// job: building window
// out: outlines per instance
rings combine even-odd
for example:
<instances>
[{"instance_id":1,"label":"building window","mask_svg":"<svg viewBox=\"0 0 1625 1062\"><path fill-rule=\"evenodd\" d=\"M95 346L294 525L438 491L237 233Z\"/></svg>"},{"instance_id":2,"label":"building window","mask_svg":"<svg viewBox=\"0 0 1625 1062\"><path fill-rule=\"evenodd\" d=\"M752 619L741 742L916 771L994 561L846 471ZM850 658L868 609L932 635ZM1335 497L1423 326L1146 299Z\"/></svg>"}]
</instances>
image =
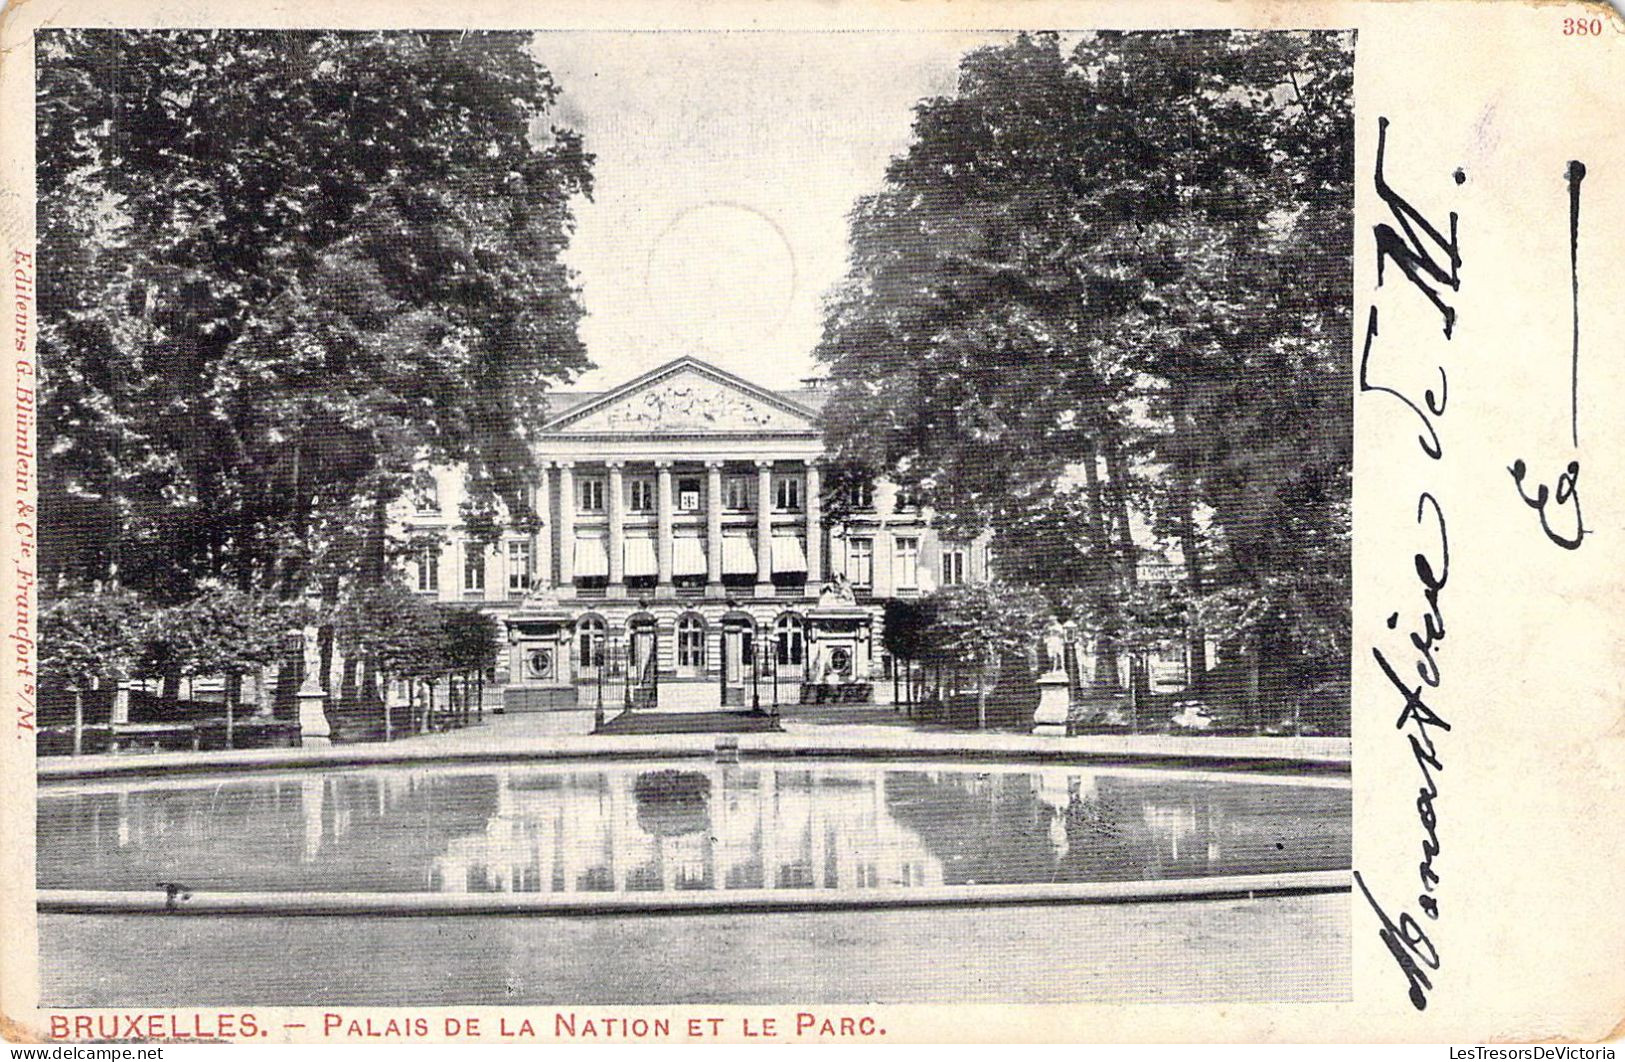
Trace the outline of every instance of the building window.
<instances>
[{"instance_id":1,"label":"building window","mask_svg":"<svg viewBox=\"0 0 1625 1062\"><path fill-rule=\"evenodd\" d=\"M604 512L606 483L604 479L599 477L585 477L577 482L578 508L583 512Z\"/></svg>"},{"instance_id":2,"label":"building window","mask_svg":"<svg viewBox=\"0 0 1625 1062\"><path fill-rule=\"evenodd\" d=\"M729 476L726 481L725 499L726 509L733 511L747 511L750 507L750 477L741 475Z\"/></svg>"},{"instance_id":3,"label":"building window","mask_svg":"<svg viewBox=\"0 0 1625 1062\"><path fill-rule=\"evenodd\" d=\"M913 509L917 507L917 500L915 492L912 488L898 486L895 494L894 505L894 511L901 511L907 509Z\"/></svg>"},{"instance_id":4,"label":"building window","mask_svg":"<svg viewBox=\"0 0 1625 1062\"><path fill-rule=\"evenodd\" d=\"M422 592L436 592L439 588L439 574L440 546L435 543L424 543L417 548L415 556L417 591Z\"/></svg>"},{"instance_id":5,"label":"building window","mask_svg":"<svg viewBox=\"0 0 1625 1062\"><path fill-rule=\"evenodd\" d=\"M590 616L582 619L577 625L577 657L580 667L584 669L603 667L606 637L606 624L601 618Z\"/></svg>"},{"instance_id":6,"label":"building window","mask_svg":"<svg viewBox=\"0 0 1625 1062\"><path fill-rule=\"evenodd\" d=\"M967 581L968 561L968 551L962 547L944 547L942 554L942 584L946 586L961 585Z\"/></svg>"},{"instance_id":7,"label":"building window","mask_svg":"<svg viewBox=\"0 0 1625 1062\"><path fill-rule=\"evenodd\" d=\"M477 592L482 593L485 589L485 574L486 550L482 544L470 542L464 545L463 588L465 592Z\"/></svg>"},{"instance_id":8,"label":"building window","mask_svg":"<svg viewBox=\"0 0 1625 1062\"><path fill-rule=\"evenodd\" d=\"M801 666L804 662L805 644L804 624L800 616L788 613L779 618L775 625L775 646L777 663L782 666Z\"/></svg>"},{"instance_id":9,"label":"building window","mask_svg":"<svg viewBox=\"0 0 1625 1062\"><path fill-rule=\"evenodd\" d=\"M802 479L798 476L786 476L775 479L775 504L777 509L781 511L799 511L802 507Z\"/></svg>"},{"instance_id":10,"label":"building window","mask_svg":"<svg viewBox=\"0 0 1625 1062\"><path fill-rule=\"evenodd\" d=\"M415 510L421 514L428 514L439 515L441 510L438 481L432 475L424 477L413 492L413 502Z\"/></svg>"},{"instance_id":11,"label":"building window","mask_svg":"<svg viewBox=\"0 0 1625 1062\"><path fill-rule=\"evenodd\" d=\"M849 500L852 510L872 510L874 506L873 499L873 483L868 480L861 480L852 484L849 493Z\"/></svg>"},{"instance_id":12,"label":"building window","mask_svg":"<svg viewBox=\"0 0 1625 1062\"><path fill-rule=\"evenodd\" d=\"M635 477L627 480L626 489L628 510L632 512L651 512L655 507L655 481L645 477Z\"/></svg>"},{"instance_id":13,"label":"building window","mask_svg":"<svg viewBox=\"0 0 1625 1062\"><path fill-rule=\"evenodd\" d=\"M696 512L700 510L701 504L701 480L697 477L680 477L677 481L677 507L680 512Z\"/></svg>"},{"instance_id":14,"label":"building window","mask_svg":"<svg viewBox=\"0 0 1625 1062\"><path fill-rule=\"evenodd\" d=\"M679 621L677 627L677 662L679 666L687 668L699 668L705 665L705 634L703 622L699 616L692 614L685 614Z\"/></svg>"},{"instance_id":15,"label":"building window","mask_svg":"<svg viewBox=\"0 0 1625 1062\"><path fill-rule=\"evenodd\" d=\"M898 589L913 589L918 587L918 568L919 538L914 536L900 536L894 540L894 583Z\"/></svg>"},{"instance_id":16,"label":"building window","mask_svg":"<svg viewBox=\"0 0 1625 1062\"><path fill-rule=\"evenodd\" d=\"M530 589L533 572L533 561L531 543L527 540L509 541L507 545L508 561L508 588L511 593L525 593Z\"/></svg>"},{"instance_id":17,"label":"building window","mask_svg":"<svg viewBox=\"0 0 1625 1062\"><path fill-rule=\"evenodd\" d=\"M853 586L867 588L873 586L873 540L868 538L849 539L847 545L847 572L848 580Z\"/></svg>"}]
</instances>

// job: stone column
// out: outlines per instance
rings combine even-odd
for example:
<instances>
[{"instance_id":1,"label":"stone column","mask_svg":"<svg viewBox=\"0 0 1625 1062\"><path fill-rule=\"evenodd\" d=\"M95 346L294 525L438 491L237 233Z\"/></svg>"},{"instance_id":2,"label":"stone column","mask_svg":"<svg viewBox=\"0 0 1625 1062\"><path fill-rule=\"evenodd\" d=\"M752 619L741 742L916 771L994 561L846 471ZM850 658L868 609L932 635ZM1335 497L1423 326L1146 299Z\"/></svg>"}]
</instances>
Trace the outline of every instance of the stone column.
<instances>
[{"instance_id":1,"label":"stone column","mask_svg":"<svg viewBox=\"0 0 1625 1062\"><path fill-rule=\"evenodd\" d=\"M772 508L772 472L773 462L769 460L757 460L757 574L756 595L760 597L773 595L771 548L772 526L771 520Z\"/></svg>"},{"instance_id":2,"label":"stone column","mask_svg":"<svg viewBox=\"0 0 1625 1062\"><path fill-rule=\"evenodd\" d=\"M671 596L673 592L673 518L671 462L667 460L655 461L657 473L657 581L656 596Z\"/></svg>"},{"instance_id":3,"label":"stone column","mask_svg":"<svg viewBox=\"0 0 1625 1062\"><path fill-rule=\"evenodd\" d=\"M806 465L805 482L806 497L805 506L806 549L807 559L807 583L815 590L824 580L823 562L824 546L824 537L821 508L821 470L816 460L809 460Z\"/></svg>"},{"instance_id":4,"label":"stone column","mask_svg":"<svg viewBox=\"0 0 1625 1062\"><path fill-rule=\"evenodd\" d=\"M619 461L607 462L608 474L607 490L608 544L608 584L607 597L622 598L626 596L624 577L624 532L623 463Z\"/></svg>"},{"instance_id":5,"label":"stone column","mask_svg":"<svg viewBox=\"0 0 1625 1062\"><path fill-rule=\"evenodd\" d=\"M541 522L532 538L532 590L545 589L551 584L552 572L550 483L551 471L551 462L540 462L540 474L538 478L535 505L536 514Z\"/></svg>"},{"instance_id":6,"label":"stone column","mask_svg":"<svg viewBox=\"0 0 1625 1062\"><path fill-rule=\"evenodd\" d=\"M573 591L574 567L575 514L576 500L573 467L573 462L562 461L558 463L559 473L559 511L558 530L559 538L558 579L559 586L567 592Z\"/></svg>"},{"instance_id":7,"label":"stone column","mask_svg":"<svg viewBox=\"0 0 1625 1062\"><path fill-rule=\"evenodd\" d=\"M707 518L707 582L706 593L708 597L721 598L723 594L723 544L722 521L723 501L722 478L722 461L711 460L706 462L707 477L706 488Z\"/></svg>"}]
</instances>

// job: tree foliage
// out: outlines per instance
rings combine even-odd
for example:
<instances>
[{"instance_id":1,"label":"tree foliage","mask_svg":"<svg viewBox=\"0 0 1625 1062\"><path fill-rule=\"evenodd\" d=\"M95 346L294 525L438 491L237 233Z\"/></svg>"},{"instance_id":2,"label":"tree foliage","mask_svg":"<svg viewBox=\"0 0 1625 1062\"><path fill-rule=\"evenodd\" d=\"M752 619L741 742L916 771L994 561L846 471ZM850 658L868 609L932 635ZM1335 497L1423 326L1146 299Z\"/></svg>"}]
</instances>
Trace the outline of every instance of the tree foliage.
<instances>
[{"instance_id":1,"label":"tree foliage","mask_svg":"<svg viewBox=\"0 0 1625 1062\"><path fill-rule=\"evenodd\" d=\"M401 676L429 676L451 671L482 672L495 666L500 638L500 626L496 618L475 608L442 604L428 600L395 582L355 587L340 603L334 614L334 624L340 647L349 655L366 659L386 674Z\"/></svg>"},{"instance_id":2,"label":"tree foliage","mask_svg":"<svg viewBox=\"0 0 1625 1062\"><path fill-rule=\"evenodd\" d=\"M209 577L293 594L338 572L379 576L382 554L380 502L401 493L420 460L467 462L478 506L500 493L522 515L527 431L541 419L546 388L588 365L575 329L582 310L561 254L572 230L571 199L590 190L590 162L577 135L550 122L558 87L529 51L529 35L502 33L59 30L39 35L37 109L40 272L42 516L60 527L52 542L80 544L43 559L51 574L82 583L110 577L175 600Z\"/></svg>"},{"instance_id":3,"label":"tree foliage","mask_svg":"<svg viewBox=\"0 0 1625 1062\"><path fill-rule=\"evenodd\" d=\"M1005 657L1030 658L1053 614L1044 597L1037 591L998 582L962 584L943 588L931 596L930 624L926 629L926 656L939 662L973 666L985 665Z\"/></svg>"},{"instance_id":4,"label":"tree foliage","mask_svg":"<svg viewBox=\"0 0 1625 1062\"><path fill-rule=\"evenodd\" d=\"M250 594L214 583L186 601L153 611L143 633L140 672L153 676L176 675L180 676L243 675L271 663L283 652L291 629L297 629L303 608L285 605L266 595Z\"/></svg>"},{"instance_id":5,"label":"tree foliage","mask_svg":"<svg viewBox=\"0 0 1625 1062\"><path fill-rule=\"evenodd\" d=\"M130 592L86 593L62 596L44 609L39 618L40 668L42 683L60 682L65 686L87 689L99 682L131 670L143 649L148 613L140 599Z\"/></svg>"},{"instance_id":6,"label":"tree foliage","mask_svg":"<svg viewBox=\"0 0 1625 1062\"><path fill-rule=\"evenodd\" d=\"M1151 602L1138 586L1137 567L1145 546L1164 543L1185 558L1187 618L1206 594L1278 601L1274 646L1303 652L1346 621L1351 422L1349 286L1352 209L1351 40L1347 34L1199 32L1024 35L965 57L956 93L919 104L911 145L888 166L884 187L852 210L850 274L829 302L819 354L832 380L824 427L838 461L888 474L955 523L992 530L1001 575L1045 588L1055 606L1078 613L1101 635L1103 671L1115 673L1114 649L1162 627L1176 601ZM1275 586L1288 571L1300 590L1283 596Z\"/></svg>"}]
</instances>

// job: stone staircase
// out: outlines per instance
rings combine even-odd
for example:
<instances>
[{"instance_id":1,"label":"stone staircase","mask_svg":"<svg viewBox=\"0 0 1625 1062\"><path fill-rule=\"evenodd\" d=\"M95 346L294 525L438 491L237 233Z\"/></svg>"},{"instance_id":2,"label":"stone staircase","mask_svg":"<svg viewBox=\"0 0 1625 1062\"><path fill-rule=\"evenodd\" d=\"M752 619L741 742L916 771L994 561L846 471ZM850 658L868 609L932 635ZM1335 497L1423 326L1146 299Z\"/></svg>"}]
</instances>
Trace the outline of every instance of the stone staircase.
<instances>
[{"instance_id":1,"label":"stone staircase","mask_svg":"<svg viewBox=\"0 0 1625 1062\"><path fill-rule=\"evenodd\" d=\"M688 713L722 710L720 685L714 680L688 680L662 679L658 687L658 705L651 711Z\"/></svg>"}]
</instances>

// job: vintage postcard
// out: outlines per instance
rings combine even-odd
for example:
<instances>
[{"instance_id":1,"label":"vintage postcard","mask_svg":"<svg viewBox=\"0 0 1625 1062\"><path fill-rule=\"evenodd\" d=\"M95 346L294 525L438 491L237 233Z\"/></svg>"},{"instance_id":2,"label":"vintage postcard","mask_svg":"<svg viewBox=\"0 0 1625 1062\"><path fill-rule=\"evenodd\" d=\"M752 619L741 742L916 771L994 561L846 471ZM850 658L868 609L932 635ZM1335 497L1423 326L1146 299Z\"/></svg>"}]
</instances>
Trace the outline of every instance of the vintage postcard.
<instances>
[{"instance_id":1,"label":"vintage postcard","mask_svg":"<svg viewBox=\"0 0 1625 1062\"><path fill-rule=\"evenodd\" d=\"M6 259L4 578L1 1032L12 1041L310 1042L1607 1041L1625 1020L1625 245L1625 20L1605 5L1574 2L1122 3L147 4L31 1L0 19L0 251Z\"/></svg>"}]
</instances>

